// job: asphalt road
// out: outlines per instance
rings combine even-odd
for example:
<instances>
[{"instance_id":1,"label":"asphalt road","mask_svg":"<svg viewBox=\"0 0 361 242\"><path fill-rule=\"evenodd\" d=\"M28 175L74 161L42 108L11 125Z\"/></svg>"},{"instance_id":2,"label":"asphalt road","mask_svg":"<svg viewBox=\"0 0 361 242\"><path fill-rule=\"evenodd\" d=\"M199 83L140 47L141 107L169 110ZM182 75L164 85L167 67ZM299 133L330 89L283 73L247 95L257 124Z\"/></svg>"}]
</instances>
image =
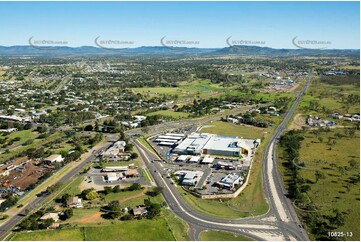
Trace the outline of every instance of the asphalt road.
<instances>
[{"instance_id":1,"label":"asphalt road","mask_svg":"<svg viewBox=\"0 0 361 242\"><path fill-rule=\"evenodd\" d=\"M271 193L270 182L266 175L268 171L268 166L264 164L268 162L267 156L270 151L275 156L276 145L272 145L284 130L309 83L311 75L309 79L301 92L285 117L285 118L272 137L266 149L263 170L263 183L267 199L270 205L270 209L268 213L261 216L230 220L211 217L194 210L186 203L178 192L175 186L171 184L169 179L161 177L164 172L161 166L156 162L152 163L151 160L159 159L159 157L145 149L141 144L135 141L136 147L158 186L163 187L163 194L168 204L169 208L179 217L188 223L190 226L189 234L192 240L199 240L199 235L202 230L223 230L236 233L239 233L256 240L272 240L273 236L283 236L284 239L288 240L292 238L299 240L309 240L303 229L299 227L299 222L296 214L288 199L284 195L285 191L278 173L277 169L271 169L277 189L278 195L282 203L282 207L288 217L290 222L282 221L277 206L271 197L275 195ZM0 230L0 238L3 238L14 226L20 222L26 209L32 210L38 207L45 201L46 197L38 197L27 205L16 215L10 218L1 225ZM65 183L77 174L80 169L89 161L95 158L92 154L57 182ZM108 148L112 144L108 143L97 151L102 151ZM181 122L175 122L174 125L180 127L186 124ZM271 159L276 164L276 159ZM271 220L275 217L275 221ZM270 147L274 148L271 151Z\"/></svg>"},{"instance_id":2,"label":"asphalt road","mask_svg":"<svg viewBox=\"0 0 361 242\"><path fill-rule=\"evenodd\" d=\"M256 240L279 240L275 238L283 238L280 240L309 240L306 232L301 226L300 222L290 202L285 195L285 190L277 168L276 153L276 142L286 127L309 84L312 74L310 74L306 83L289 110L284 119L271 138L266 148L263 163L263 185L265 194L270 208L267 214L255 217L242 218L233 220L210 217L195 210L188 205L181 196L175 186L171 183L170 179L165 178L163 169L158 162L150 162L159 159L155 154L149 151L136 141L134 143L146 165L151 172L157 186L163 187L163 194L167 202L170 209L179 217L188 223L190 227L189 234L192 240L199 240L199 235L202 230L209 230L211 229L222 230L239 233ZM271 180L268 175L271 173Z\"/></svg>"},{"instance_id":3,"label":"asphalt road","mask_svg":"<svg viewBox=\"0 0 361 242\"><path fill-rule=\"evenodd\" d=\"M211 121L218 120L223 116L233 114L237 114L239 113L256 107L258 105L248 105L228 110L228 112L227 113L223 112L218 113L211 116L205 117L186 119L161 123L157 125L149 126L149 130L148 134L158 134L169 130L173 130L179 128L188 127L192 125L199 126ZM133 129L128 129L125 133L130 136L137 135L143 135L143 133L142 128L137 128ZM259 107L268 105L266 104L260 104Z\"/></svg>"},{"instance_id":4,"label":"asphalt road","mask_svg":"<svg viewBox=\"0 0 361 242\"><path fill-rule=\"evenodd\" d=\"M47 196L39 196L41 197L36 197L32 202L24 206L22 210L17 214L5 221L0 227L0 238L3 239L8 233L10 231L24 218L25 210L28 210L27 209L31 211L35 209L41 205L46 200ZM102 147L95 152L90 156L78 164L75 168L71 170L61 178L58 182L63 183L65 183L78 174L78 173L86 164L88 162L95 158L94 154L105 150L113 143L107 143Z\"/></svg>"}]
</instances>

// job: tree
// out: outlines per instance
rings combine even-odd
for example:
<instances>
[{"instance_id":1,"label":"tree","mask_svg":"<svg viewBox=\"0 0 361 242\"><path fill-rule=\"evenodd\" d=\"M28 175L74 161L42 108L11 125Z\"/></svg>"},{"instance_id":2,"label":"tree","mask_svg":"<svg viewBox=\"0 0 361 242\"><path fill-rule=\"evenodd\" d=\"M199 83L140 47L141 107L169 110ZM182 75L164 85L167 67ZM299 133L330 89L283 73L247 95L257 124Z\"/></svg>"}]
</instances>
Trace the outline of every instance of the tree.
<instances>
[{"instance_id":1,"label":"tree","mask_svg":"<svg viewBox=\"0 0 361 242\"><path fill-rule=\"evenodd\" d=\"M316 182L317 183L320 179L324 179L325 177L324 173L318 170L315 172Z\"/></svg>"},{"instance_id":2,"label":"tree","mask_svg":"<svg viewBox=\"0 0 361 242\"><path fill-rule=\"evenodd\" d=\"M133 159L131 160L138 158L138 154L134 152L132 153L131 154L130 159Z\"/></svg>"},{"instance_id":3,"label":"tree","mask_svg":"<svg viewBox=\"0 0 361 242\"><path fill-rule=\"evenodd\" d=\"M86 200L92 200L97 198L98 197L98 193L96 191L92 191L85 195Z\"/></svg>"},{"instance_id":4,"label":"tree","mask_svg":"<svg viewBox=\"0 0 361 242\"><path fill-rule=\"evenodd\" d=\"M32 124L30 123L26 123L23 128L25 130L30 130L32 128Z\"/></svg>"},{"instance_id":5,"label":"tree","mask_svg":"<svg viewBox=\"0 0 361 242\"><path fill-rule=\"evenodd\" d=\"M49 227L50 225L54 223L54 220L50 218L42 221L40 221L42 222L38 225L40 229L45 229Z\"/></svg>"},{"instance_id":6,"label":"tree","mask_svg":"<svg viewBox=\"0 0 361 242\"><path fill-rule=\"evenodd\" d=\"M128 191L131 191L138 190L142 189L142 186L138 183L133 183L129 188L128 186Z\"/></svg>"},{"instance_id":7,"label":"tree","mask_svg":"<svg viewBox=\"0 0 361 242\"><path fill-rule=\"evenodd\" d=\"M147 218L151 219L160 214L161 205L158 203L152 203L150 202L149 206L147 210L148 210Z\"/></svg>"},{"instance_id":8,"label":"tree","mask_svg":"<svg viewBox=\"0 0 361 242\"><path fill-rule=\"evenodd\" d=\"M69 209L65 209L63 212L62 216L60 218L61 220L65 220L71 218L73 215L73 209L71 208L67 208Z\"/></svg>"},{"instance_id":9,"label":"tree","mask_svg":"<svg viewBox=\"0 0 361 242\"><path fill-rule=\"evenodd\" d=\"M112 191L113 193L117 193L121 191L121 189L119 185L117 185L113 187Z\"/></svg>"},{"instance_id":10,"label":"tree","mask_svg":"<svg viewBox=\"0 0 361 242\"><path fill-rule=\"evenodd\" d=\"M94 131L98 132L99 130L99 125L97 121L95 123Z\"/></svg>"},{"instance_id":11,"label":"tree","mask_svg":"<svg viewBox=\"0 0 361 242\"><path fill-rule=\"evenodd\" d=\"M158 195L162 192L163 188L161 187L154 187L152 190L152 191L147 192L147 195L154 197Z\"/></svg>"},{"instance_id":12,"label":"tree","mask_svg":"<svg viewBox=\"0 0 361 242\"><path fill-rule=\"evenodd\" d=\"M34 139L30 139L26 140L23 144L25 146L32 144L34 141Z\"/></svg>"},{"instance_id":13,"label":"tree","mask_svg":"<svg viewBox=\"0 0 361 242\"><path fill-rule=\"evenodd\" d=\"M98 195L94 188L89 188L91 189L86 189L81 192L81 197L86 200L91 200L97 198Z\"/></svg>"},{"instance_id":14,"label":"tree","mask_svg":"<svg viewBox=\"0 0 361 242\"><path fill-rule=\"evenodd\" d=\"M31 212L30 211L29 209L25 209L24 214L27 215Z\"/></svg>"},{"instance_id":15,"label":"tree","mask_svg":"<svg viewBox=\"0 0 361 242\"><path fill-rule=\"evenodd\" d=\"M357 164L357 162L353 159L352 159L348 161L348 165L349 164L351 168L355 168Z\"/></svg>"},{"instance_id":16,"label":"tree","mask_svg":"<svg viewBox=\"0 0 361 242\"><path fill-rule=\"evenodd\" d=\"M40 133L44 133L48 131L46 130L48 130L46 126L38 126L36 130L36 131Z\"/></svg>"},{"instance_id":17,"label":"tree","mask_svg":"<svg viewBox=\"0 0 361 242\"><path fill-rule=\"evenodd\" d=\"M121 213L121 209L119 201L111 201L108 205L108 209L109 211L108 216L112 219L114 219L120 217Z\"/></svg>"},{"instance_id":18,"label":"tree","mask_svg":"<svg viewBox=\"0 0 361 242\"><path fill-rule=\"evenodd\" d=\"M104 188L104 193L105 195L109 194L113 192L112 187L106 186Z\"/></svg>"},{"instance_id":19,"label":"tree","mask_svg":"<svg viewBox=\"0 0 361 242\"><path fill-rule=\"evenodd\" d=\"M125 145L125 151L128 152L133 150L134 145L130 143L129 143Z\"/></svg>"},{"instance_id":20,"label":"tree","mask_svg":"<svg viewBox=\"0 0 361 242\"><path fill-rule=\"evenodd\" d=\"M70 199L71 195L67 193L65 193L61 198L61 203L66 204L66 202Z\"/></svg>"},{"instance_id":21,"label":"tree","mask_svg":"<svg viewBox=\"0 0 361 242\"><path fill-rule=\"evenodd\" d=\"M84 129L84 131L92 131L93 130L93 126L90 124L88 125L86 125Z\"/></svg>"},{"instance_id":22,"label":"tree","mask_svg":"<svg viewBox=\"0 0 361 242\"><path fill-rule=\"evenodd\" d=\"M309 106L310 110L317 111L318 111L320 104L319 100L312 100L311 102L310 100Z\"/></svg>"},{"instance_id":23,"label":"tree","mask_svg":"<svg viewBox=\"0 0 361 242\"><path fill-rule=\"evenodd\" d=\"M344 214L337 209L334 209L333 211L335 215L334 217L329 218L329 220L331 224L339 227L344 225L345 223L345 218Z\"/></svg>"},{"instance_id":24,"label":"tree","mask_svg":"<svg viewBox=\"0 0 361 242\"><path fill-rule=\"evenodd\" d=\"M352 128L351 129L350 128L348 132L350 137L353 138L355 135L356 129Z\"/></svg>"}]
</instances>

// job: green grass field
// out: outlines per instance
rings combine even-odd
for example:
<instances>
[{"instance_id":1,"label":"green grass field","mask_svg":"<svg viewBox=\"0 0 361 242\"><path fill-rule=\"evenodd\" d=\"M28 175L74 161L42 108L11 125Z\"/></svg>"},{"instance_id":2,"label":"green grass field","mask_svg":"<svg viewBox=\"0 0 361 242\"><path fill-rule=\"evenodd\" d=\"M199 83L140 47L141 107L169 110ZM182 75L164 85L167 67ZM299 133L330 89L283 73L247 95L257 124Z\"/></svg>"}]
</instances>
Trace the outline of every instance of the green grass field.
<instances>
[{"instance_id":1,"label":"green grass field","mask_svg":"<svg viewBox=\"0 0 361 242\"><path fill-rule=\"evenodd\" d=\"M132 241L147 241L151 240L162 241L167 241L174 240L174 238L166 223L164 219L158 219L148 220L145 219L141 220L126 221L118 225L103 226L91 227L85 227L86 240L97 241L121 240Z\"/></svg>"},{"instance_id":2,"label":"green grass field","mask_svg":"<svg viewBox=\"0 0 361 242\"><path fill-rule=\"evenodd\" d=\"M147 168L142 168L141 171L141 175L146 181L151 182L153 181L151 177Z\"/></svg>"},{"instance_id":3,"label":"green grass field","mask_svg":"<svg viewBox=\"0 0 361 242\"><path fill-rule=\"evenodd\" d=\"M180 112L175 112L171 110L161 110L159 111L158 111L146 114L148 116L161 115L167 117L169 117L175 119L180 119L189 117L189 115L188 113Z\"/></svg>"},{"instance_id":4,"label":"green grass field","mask_svg":"<svg viewBox=\"0 0 361 242\"><path fill-rule=\"evenodd\" d=\"M14 146L22 143L29 139L35 139L38 135L38 133L31 130L20 130L22 131L17 131L12 133L7 136L2 135L0 138L8 137L8 141L9 140L16 138L20 138L20 140L15 142L10 146Z\"/></svg>"},{"instance_id":5,"label":"green grass field","mask_svg":"<svg viewBox=\"0 0 361 242\"><path fill-rule=\"evenodd\" d=\"M189 240L188 233L188 228L187 224L179 219L170 211L163 208L160 216L151 220L147 219L126 221L104 219L100 216L99 208L93 208L89 209L73 209L74 215L65 222L76 227L71 229L48 230L28 232L23 232L15 233L11 240L43 241L46 240L51 241L60 240L58 241L69 240L108 241L110 240L119 241L123 240L128 241L146 241L154 240L158 241ZM109 194L106 196L107 200L115 200L127 198L141 193L143 191L134 191L130 192L122 192L115 194ZM131 199L121 204L122 207L132 208L136 205L143 204L144 199L148 197L144 195L139 197ZM161 203L164 199L160 196L150 198L154 202Z\"/></svg>"},{"instance_id":6,"label":"green grass field","mask_svg":"<svg viewBox=\"0 0 361 242\"><path fill-rule=\"evenodd\" d=\"M105 200L108 202L116 200L126 199L126 198L140 194L144 192L145 188L144 188L141 190L129 191L114 193L107 194L105 197Z\"/></svg>"},{"instance_id":7,"label":"green grass field","mask_svg":"<svg viewBox=\"0 0 361 242\"><path fill-rule=\"evenodd\" d=\"M189 241L190 239L188 235L188 228L189 230L187 223L186 223L174 215L170 210L164 209L162 213L163 213L164 217L167 222L168 225L172 231L173 235L177 241Z\"/></svg>"},{"instance_id":8,"label":"green grass field","mask_svg":"<svg viewBox=\"0 0 361 242\"><path fill-rule=\"evenodd\" d=\"M293 98L293 94L291 93L281 93L271 92L269 93L256 93L254 96L255 99L261 100L269 102L271 102L276 99L283 97Z\"/></svg>"},{"instance_id":9,"label":"green grass field","mask_svg":"<svg viewBox=\"0 0 361 242\"><path fill-rule=\"evenodd\" d=\"M169 228L165 220L160 218L149 220L144 219L142 220L125 221L115 225L99 226L89 226L73 229L54 230L54 231L49 230L29 232L24 232L16 233L12 240L19 241L19 240L26 241L65 241L63 240L72 241L84 240L89 241L148 241L152 240L159 241L175 241L174 237Z\"/></svg>"},{"instance_id":10,"label":"green grass field","mask_svg":"<svg viewBox=\"0 0 361 242\"><path fill-rule=\"evenodd\" d=\"M25 146L19 146L11 150L10 153L6 153L0 154L0 161L8 159L22 152L31 148L37 148L43 146L44 146L48 143L57 139L64 137L64 134L59 132L57 132L44 139L38 140L39 139L35 139L33 143L29 145ZM23 136L23 138L26 136L26 132ZM26 141L29 138L25 138ZM30 136L33 134L29 134ZM16 134L15 132L14 135Z\"/></svg>"},{"instance_id":11,"label":"green grass field","mask_svg":"<svg viewBox=\"0 0 361 242\"><path fill-rule=\"evenodd\" d=\"M145 137L141 137L136 140L139 141L139 143L143 146L149 151L155 154L156 154L156 152L153 147L149 144Z\"/></svg>"},{"instance_id":12,"label":"green grass field","mask_svg":"<svg viewBox=\"0 0 361 242\"><path fill-rule=\"evenodd\" d=\"M338 112L342 114L349 113L360 113L360 107L359 103L352 104L348 105L342 101L342 95L346 96L350 94L355 94L359 95L359 87L355 87L354 85L340 85L342 86L333 85L321 82L317 79L314 79L311 83L305 95L303 96L298 108L299 111L303 111L308 115L308 109L311 100L315 101L316 100L320 102L319 107L318 116L322 116L320 114L322 107L324 107L331 113ZM314 114L313 112L309 114Z\"/></svg>"},{"instance_id":13,"label":"green grass field","mask_svg":"<svg viewBox=\"0 0 361 242\"><path fill-rule=\"evenodd\" d=\"M82 231L78 227L78 229L55 230L42 230L44 231L22 232L16 233L14 237L10 240L17 241L55 241L53 240L62 241L80 241L84 240L84 236Z\"/></svg>"},{"instance_id":14,"label":"green grass field","mask_svg":"<svg viewBox=\"0 0 361 242\"><path fill-rule=\"evenodd\" d=\"M127 161L114 161L104 162L102 163L106 166L129 166L130 164L134 164L134 166L139 166L139 161L137 160L131 160Z\"/></svg>"},{"instance_id":15,"label":"green grass field","mask_svg":"<svg viewBox=\"0 0 361 242\"><path fill-rule=\"evenodd\" d=\"M205 231L200 234L200 240L203 241L251 241L253 240L249 238L241 235L223 231L219 231L211 230L209 231Z\"/></svg>"},{"instance_id":16,"label":"green grass field","mask_svg":"<svg viewBox=\"0 0 361 242\"><path fill-rule=\"evenodd\" d=\"M305 162L305 167L318 169L325 174L325 178L316 182L315 170L300 169L300 176L310 182L306 183L311 186L311 190L306 193L310 199L316 206L318 211L324 215L333 215L333 209L337 208L342 212L344 212L346 217L344 226L335 229L335 231L344 231L353 232L353 237L346 240L359 240L360 226L360 197L359 184L350 185L349 179L351 176L359 174L360 148L359 132L358 130L353 138L349 137L335 138L336 133L344 134L344 129L333 129L329 132L321 132L317 136L309 131L305 133L300 152L300 160ZM286 183L289 178L286 170L280 163L279 168ZM348 161L354 159L357 163L357 167L350 168ZM278 147L278 155L282 162L282 149ZM318 138L321 137L322 143ZM335 144L332 143L335 139Z\"/></svg>"},{"instance_id":17,"label":"green grass field","mask_svg":"<svg viewBox=\"0 0 361 242\"><path fill-rule=\"evenodd\" d=\"M208 80L197 80L189 82L190 81L180 82L178 87L154 87L136 88L132 88L133 93L140 93L147 96L152 97L163 95L177 95L179 100L192 99L200 97L203 98L208 98L212 96L219 95L228 89L226 89L217 84L212 83Z\"/></svg>"},{"instance_id":18,"label":"green grass field","mask_svg":"<svg viewBox=\"0 0 361 242\"><path fill-rule=\"evenodd\" d=\"M207 123L205 127L198 131L198 132L207 133L212 133L227 136L236 136L246 138L254 138L252 139L261 138L265 136L264 132L268 132L271 130L267 129L261 128L245 125L232 124L227 122L217 121L215 121L211 123Z\"/></svg>"}]
</instances>

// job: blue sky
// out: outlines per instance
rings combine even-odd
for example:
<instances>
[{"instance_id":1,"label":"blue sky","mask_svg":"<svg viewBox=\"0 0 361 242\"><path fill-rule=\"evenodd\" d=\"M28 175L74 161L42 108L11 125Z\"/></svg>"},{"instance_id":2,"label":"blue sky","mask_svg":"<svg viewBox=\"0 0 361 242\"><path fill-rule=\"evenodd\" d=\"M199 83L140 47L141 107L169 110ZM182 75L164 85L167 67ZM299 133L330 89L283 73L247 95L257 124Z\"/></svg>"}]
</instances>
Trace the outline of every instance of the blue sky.
<instances>
[{"instance_id":1,"label":"blue sky","mask_svg":"<svg viewBox=\"0 0 361 242\"><path fill-rule=\"evenodd\" d=\"M160 39L164 36L170 40L179 40L196 41L200 43L189 47L225 47L227 38L232 35L232 40L263 41L263 46L278 48L295 48L292 44L292 38L298 35L298 39L306 40L331 41L327 48L359 48L360 42L360 9L359 2L33 2L0 2L0 45L27 45L29 37L39 40L67 41L69 46L95 45L93 40L98 36L105 40L134 41L133 47L140 46L160 46Z\"/></svg>"}]
</instances>

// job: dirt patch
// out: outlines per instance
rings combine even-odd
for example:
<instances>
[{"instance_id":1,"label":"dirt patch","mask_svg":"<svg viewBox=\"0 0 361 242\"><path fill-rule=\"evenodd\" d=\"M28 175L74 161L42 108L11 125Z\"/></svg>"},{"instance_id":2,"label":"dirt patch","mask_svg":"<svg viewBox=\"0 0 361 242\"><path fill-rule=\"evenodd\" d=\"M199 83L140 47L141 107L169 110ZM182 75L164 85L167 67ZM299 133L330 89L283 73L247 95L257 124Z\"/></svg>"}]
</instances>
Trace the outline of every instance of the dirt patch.
<instances>
[{"instance_id":1,"label":"dirt patch","mask_svg":"<svg viewBox=\"0 0 361 242\"><path fill-rule=\"evenodd\" d=\"M133 199L136 198L143 196L145 194L147 190L147 188L145 188L144 191L138 194L131 196L118 200L120 203L124 203L125 202Z\"/></svg>"},{"instance_id":2,"label":"dirt patch","mask_svg":"<svg viewBox=\"0 0 361 242\"><path fill-rule=\"evenodd\" d=\"M306 125L305 122L305 118L300 114L296 114L293 120L292 121L291 125L289 126L289 130L290 130L294 129L299 130L303 128L301 127Z\"/></svg>"},{"instance_id":3,"label":"dirt patch","mask_svg":"<svg viewBox=\"0 0 361 242\"><path fill-rule=\"evenodd\" d=\"M104 219L101 217L102 213L103 212L96 212L92 214L90 214L88 215L74 221L74 222L79 223L84 223L82 224L91 223L95 223L99 222Z\"/></svg>"},{"instance_id":4,"label":"dirt patch","mask_svg":"<svg viewBox=\"0 0 361 242\"><path fill-rule=\"evenodd\" d=\"M300 85L300 83L297 83L287 91L291 92L294 92Z\"/></svg>"},{"instance_id":5,"label":"dirt patch","mask_svg":"<svg viewBox=\"0 0 361 242\"><path fill-rule=\"evenodd\" d=\"M30 184L36 183L40 177L41 177L46 173L54 170L54 167L42 163L37 160L31 160L25 157L19 159L12 163L2 167L1 171L5 176L0 177L0 188L19 187L23 189L27 188ZM9 171L9 167L14 167Z\"/></svg>"}]
</instances>

